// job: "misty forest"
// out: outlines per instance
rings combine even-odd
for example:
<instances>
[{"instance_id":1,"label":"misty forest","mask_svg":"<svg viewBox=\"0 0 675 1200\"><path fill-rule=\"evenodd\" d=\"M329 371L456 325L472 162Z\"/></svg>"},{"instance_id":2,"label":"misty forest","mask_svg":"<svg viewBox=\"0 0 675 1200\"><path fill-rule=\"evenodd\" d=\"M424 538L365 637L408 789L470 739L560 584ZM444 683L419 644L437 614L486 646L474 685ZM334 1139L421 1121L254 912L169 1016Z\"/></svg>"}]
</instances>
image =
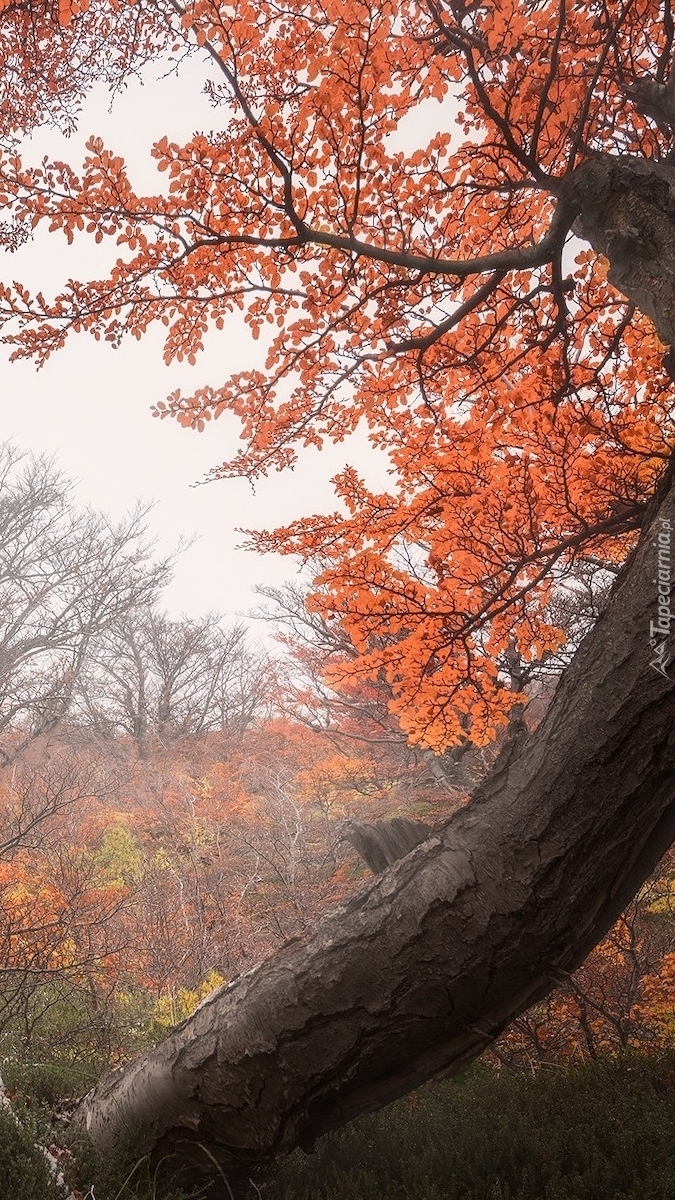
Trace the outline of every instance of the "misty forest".
<instances>
[{"instance_id":1,"label":"misty forest","mask_svg":"<svg viewBox=\"0 0 675 1200\"><path fill-rule=\"evenodd\" d=\"M0 317L5 403L0 458L0 1191L11 1200L661 1200L675 1194L675 632L675 19L670 0L150 0L0 0ZM216 507L238 479L290 488L322 446L345 450L330 510L240 533L251 554L288 557L288 583L258 586L248 616L174 613L166 591L187 547L158 553L151 508L130 495L123 519L84 505L59 461L12 439L13 370L50 363L67 346L100 343L101 371L114 371L114 349L149 334L169 368L194 370L194 389L138 398L158 419L209 439L216 422L234 433L205 482ZM163 135L147 149L151 191L105 127L75 149L89 97L104 88L111 113L128 88L176 84ZM211 127L172 141L188 68L210 106ZM205 383L198 373L204 352L244 333L248 366ZM22 279L22 252L40 246L45 280ZM363 444L387 471L377 488L363 463ZM54 155L34 153L37 131L54 138Z\"/></svg>"}]
</instances>

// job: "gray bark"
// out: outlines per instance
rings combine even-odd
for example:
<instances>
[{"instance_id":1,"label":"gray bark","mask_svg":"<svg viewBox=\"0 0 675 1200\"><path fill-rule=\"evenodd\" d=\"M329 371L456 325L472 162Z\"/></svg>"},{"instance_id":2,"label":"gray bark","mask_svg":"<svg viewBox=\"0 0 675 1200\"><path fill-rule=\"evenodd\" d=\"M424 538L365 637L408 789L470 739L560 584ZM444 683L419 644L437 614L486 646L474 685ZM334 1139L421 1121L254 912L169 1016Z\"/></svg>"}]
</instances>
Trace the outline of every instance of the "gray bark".
<instances>
[{"instance_id":1,"label":"gray bark","mask_svg":"<svg viewBox=\"0 0 675 1200\"><path fill-rule=\"evenodd\" d=\"M611 600L561 680L552 704L534 735L521 729L466 807L324 920L310 939L291 941L267 961L219 990L157 1048L105 1079L83 1103L76 1119L102 1150L142 1130L157 1154L176 1151L208 1173L216 1160L228 1172L278 1155L405 1093L434 1075L457 1071L485 1049L506 1025L576 967L612 924L675 837L675 689L667 672L654 669L649 625L657 616L657 533L675 529L675 489L671 467L647 515L640 543L616 581ZM583 201L583 228L594 245L613 258L623 286L657 322L663 340L675 340L672 297L675 274L661 271L661 255L675 255L674 229L654 230L656 210L670 217L670 174L658 169L645 184L643 167L622 174L618 197L614 161L583 168L574 184ZM655 254L636 247L652 230Z\"/></svg>"},{"instance_id":2,"label":"gray bark","mask_svg":"<svg viewBox=\"0 0 675 1200\"><path fill-rule=\"evenodd\" d=\"M372 872L378 874L407 854L418 844L426 839L432 832L431 827L422 822L403 817L397 817L386 820L381 820L371 824L346 822L344 837L356 850Z\"/></svg>"},{"instance_id":3,"label":"gray bark","mask_svg":"<svg viewBox=\"0 0 675 1200\"><path fill-rule=\"evenodd\" d=\"M668 346L675 344L675 164L668 162L654 162L630 156L611 156L607 155L584 164L568 180L567 199L579 212L573 229L610 261L608 280L642 312L652 319L661 341Z\"/></svg>"}]
</instances>

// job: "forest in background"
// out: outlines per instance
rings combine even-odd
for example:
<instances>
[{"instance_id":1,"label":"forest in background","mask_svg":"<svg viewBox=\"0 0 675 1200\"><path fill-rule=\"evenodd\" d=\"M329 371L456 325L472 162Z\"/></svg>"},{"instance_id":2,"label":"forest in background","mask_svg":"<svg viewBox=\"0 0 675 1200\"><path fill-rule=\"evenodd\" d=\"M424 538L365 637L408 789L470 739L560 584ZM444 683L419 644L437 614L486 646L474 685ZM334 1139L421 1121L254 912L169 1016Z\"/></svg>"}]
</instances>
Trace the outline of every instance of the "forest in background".
<instances>
[{"instance_id":1,"label":"forest in background","mask_svg":"<svg viewBox=\"0 0 675 1200\"><path fill-rule=\"evenodd\" d=\"M255 645L241 624L224 624L217 614L171 620L160 606L171 563L154 561L140 510L119 526L73 505L68 481L51 465L7 445L0 449L0 924L0 1054L6 1081L15 1062L25 1071L57 1075L73 1095L182 1019L209 990L257 962L281 943L310 929L329 904L344 897L366 870L348 843L349 823L403 812L439 813L462 792L448 783L439 790L434 756L408 749L376 689L341 698L311 686L324 657L341 650L322 622L303 616L301 594L291 589L267 595L291 624L307 620L307 635L292 669L286 632L284 654L274 656Z\"/></svg>"}]
</instances>

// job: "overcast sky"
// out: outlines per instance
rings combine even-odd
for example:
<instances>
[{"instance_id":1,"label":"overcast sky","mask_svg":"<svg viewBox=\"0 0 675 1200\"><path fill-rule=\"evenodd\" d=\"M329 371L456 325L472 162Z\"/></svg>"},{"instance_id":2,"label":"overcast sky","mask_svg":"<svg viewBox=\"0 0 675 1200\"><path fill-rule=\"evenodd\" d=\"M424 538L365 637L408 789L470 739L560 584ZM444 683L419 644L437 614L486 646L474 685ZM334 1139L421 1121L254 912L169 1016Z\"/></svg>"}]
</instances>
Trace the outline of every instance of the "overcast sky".
<instances>
[{"instance_id":1,"label":"overcast sky","mask_svg":"<svg viewBox=\"0 0 675 1200\"><path fill-rule=\"evenodd\" d=\"M271 527L301 515L336 507L328 479L348 461L370 472L377 459L362 439L317 453L308 451L295 471L263 481L254 491L243 479L192 487L207 471L234 451L237 425L223 418L199 434L151 417L149 406L178 387L188 394L204 383L219 384L233 371L256 363L254 346L242 323L235 323L213 336L196 366L163 364L159 327L139 342L129 339L116 351L84 334L77 336L38 373L31 363L9 363L7 352L1 347L0 437L39 452L54 454L61 468L77 482L76 498L118 517L139 498L156 502L150 523L163 551L174 546L180 533L199 539L179 560L164 602L172 615L218 610L233 616L254 607L253 584L280 582L295 575L297 564L277 556L262 557L236 549L242 538L235 527ZM128 162L132 183L145 190L158 190L161 180L148 153L152 143L165 134L172 140L186 140L195 132L218 128L221 122L200 91L206 73L202 66L192 62L179 80L147 78L146 86L135 84L108 109L110 99L102 91L86 105L78 134L67 140L50 131L41 131L23 148L26 162L46 155L80 165L85 140L94 132ZM69 247L62 235L43 235L2 262L2 278L18 280L51 295L67 277L85 278L97 270L95 245L85 238Z\"/></svg>"}]
</instances>

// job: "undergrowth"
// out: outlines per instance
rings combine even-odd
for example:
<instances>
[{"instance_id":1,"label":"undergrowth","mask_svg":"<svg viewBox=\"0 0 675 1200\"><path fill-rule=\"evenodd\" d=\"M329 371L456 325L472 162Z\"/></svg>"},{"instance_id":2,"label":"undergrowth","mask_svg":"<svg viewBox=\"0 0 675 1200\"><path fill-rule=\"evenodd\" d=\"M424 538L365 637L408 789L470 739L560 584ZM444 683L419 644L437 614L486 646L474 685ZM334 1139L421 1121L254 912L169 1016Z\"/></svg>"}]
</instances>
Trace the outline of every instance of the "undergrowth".
<instances>
[{"instance_id":1,"label":"undergrowth","mask_svg":"<svg viewBox=\"0 0 675 1200\"><path fill-rule=\"evenodd\" d=\"M266 1192L267 1200L674 1200L675 1184L675 1057L652 1059L627 1057L571 1067L544 1069L533 1075L500 1073L479 1065L462 1077L430 1086L319 1141L315 1153L307 1157L298 1151L280 1164Z\"/></svg>"},{"instance_id":2,"label":"undergrowth","mask_svg":"<svg viewBox=\"0 0 675 1200\"><path fill-rule=\"evenodd\" d=\"M297 1151L265 1175L257 1175L247 1195L265 1200L673 1200L675 1193L675 1055L650 1058L627 1055L616 1059L525 1074L503 1071L499 1074L480 1063L462 1077L426 1087L393 1105L320 1140L312 1156ZM79 1145L65 1171L69 1186L98 1200L211 1200L228 1194L224 1185L183 1192L167 1180L166 1170L154 1166L140 1148L115 1156L97 1154L93 1148ZM48 1116L43 1104L25 1104L25 1095L17 1103L17 1118L0 1108L0 1196L13 1200L62 1200L35 1142L49 1136L43 1125Z\"/></svg>"}]
</instances>

